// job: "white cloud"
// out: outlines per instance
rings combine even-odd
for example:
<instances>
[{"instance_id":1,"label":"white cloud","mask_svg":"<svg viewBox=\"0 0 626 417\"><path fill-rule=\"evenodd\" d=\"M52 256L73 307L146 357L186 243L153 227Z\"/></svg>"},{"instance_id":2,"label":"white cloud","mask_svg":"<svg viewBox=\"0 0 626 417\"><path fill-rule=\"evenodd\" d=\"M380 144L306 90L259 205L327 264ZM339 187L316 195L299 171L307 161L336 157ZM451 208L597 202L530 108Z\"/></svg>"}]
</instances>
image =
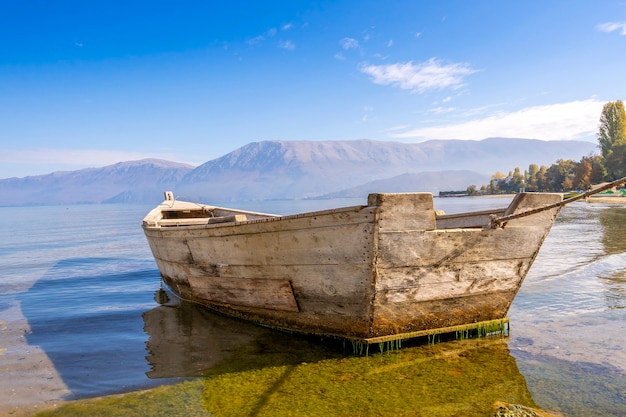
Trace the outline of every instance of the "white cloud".
<instances>
[{"instance_id":1,"label":"white cloud","mask_svg":"<svg viewBox=\"0 0 626 417\"><path fill-rule=\"evenodd\" d=\"M265 37L261 35L260 35L253 38L247 40L246 43L250 45L256 45L264 41L265 39Z\"/></svg>"},{"instance_id":2,"label":"white cloud","mask_svg":"<svg viewBox=\"0 0 626 417\"><path fill-rule=\"evenodd\" d=\"M296 46L295 47L295 43L289 40L287 41L283 41L279 42L278 46L283 49L290 50L294 50Z\"/></svg>"},{"instance_id":3,"label":"white cloud","mask_svg":"<svg viewBox=\"0 0 626 417\"><path fill-rule=\"evenodd\" d=\"M383 132L390 132L404 130L410 127L409 125L396 125L398 126L393 126L382 131Z\"/></svg>"},{"instance_id":4,"label":"white cloud","mask_svg":"<svg viewBox=\"0 0 626 417\"><path fill-rule=\"evenodd\" d=\"M399 63L383 65L363 65L360 69L362 72L371 76L374 83L384 85L389 85L420 93L428 90L449 88L456 89L462 86L464 77L476 72L469 65L464 63L444 64L432 57L428 61L417 64L411 61L404 63Z\"/></svg>"},{"instance_id":5,"label":"white cloud","mask_svg":"<svg viewBox=\"0 0 626 417\"><path fill-rule=\"evenodd\" d=\"M286 23L288 24L284 24L281 28L281 30L285 31L290 29L292 28L292 24L290 23Z\"/></svg>"},{"instance_id":6,"label":"white cloud","mask_svg":"<svg viewBox=\"0 0 626 417\"><path fill-rule=\"evenodd\" d=\"M621 36L622 35L626 35L626 22L619 23L613 22L608 22L597 25L596 29L602 32L609 32L619 31Z\"/></svg>"},{"instance_id":7,"label":"white cloud","mask_svg":"<svg viewBox=\"0 0 626 417\"><path fill-rule=\"evenodd\" d=\"M454 107L438 107L430 110L431 113L437 114L441 114L450 113L456 110Z\"/></svg>"},{"instance_id":8,"label":"white cloud","mask_svg":"<svg viewBox=\"0 0 626 417\"><path fill-rule=\"evenodd\" d=\"M246 44L253 46L258 45L265 41L266 39L274 37L277 33L279 31L275 28L269 28L265 33L252 38L246 40ZM282 27L282 30L287 30L292 26L289 24L287 24Z\"/></svg>"},{"instance_id":9,"label":"white cloud","mask_svg":"<svg viewBox=\"0 0 626 417\"><path fill-rule=\"evenodd\" d=\"M604 103L595 99L589 99L564 103L528 107L511 113L496 113L490 116L461 123L440 125L416 129L390 135L395 138L410 138L418 140L439 139L455 139L478 140L490 137L503 137L526 138L546 140L577 140L591 138L597 131L598 123Z\"/></svg>"},{"instance_id":10,"label":"white cloud","mask_svg":"<svg viewBox=\"0 0 626 417\"><path fill-rule=\"evenodd\" d=\"M343 38L340 42L340 44L344 50L348 50L354 48L358 48L359 44L360 43L356 40L357 39L345 37L347 38Z\"/></svg>"}]
</instances>

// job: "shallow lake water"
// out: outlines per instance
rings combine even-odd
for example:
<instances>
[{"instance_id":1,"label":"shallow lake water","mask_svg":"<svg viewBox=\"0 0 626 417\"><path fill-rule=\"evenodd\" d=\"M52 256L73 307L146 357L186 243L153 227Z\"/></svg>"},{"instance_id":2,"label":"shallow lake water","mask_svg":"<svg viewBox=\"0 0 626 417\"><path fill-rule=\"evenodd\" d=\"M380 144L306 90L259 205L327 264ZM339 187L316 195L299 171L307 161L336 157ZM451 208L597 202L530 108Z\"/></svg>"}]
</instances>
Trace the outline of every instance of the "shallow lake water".
<instances>
[{"instance_id":1,"label":"shallow lake water","mask_svg":"<svg viewBox=\"0 0 626 417\"><path fill-rule=\"evenodd\" d=\"M363 355L355 355L352 346L335 341L289 335L214 314L197 306L177 301L161 291L159 275L142 232L141 219L151 207L116 205L53 207L0 208L5 221L0 236L0 415L29 415L40 409L53 409L68 403L79 406L75 400L164 386L148 393L135 394L80 412L113 415L120 410L153 415L338 415L489 416L498 402L521 404L561 413L566 416L625 416L626 408L626 205L581 202L564 207L508 314L510 321L510 336L481 339L453 340L432 345L424 341L405 342L401 349ZM280 201L247 204L241 208L281 214L364 203L358 200ZM436 208L450 213L507 206L509 198L450 198L435 200Z\"/></svg>"}]
</instances>

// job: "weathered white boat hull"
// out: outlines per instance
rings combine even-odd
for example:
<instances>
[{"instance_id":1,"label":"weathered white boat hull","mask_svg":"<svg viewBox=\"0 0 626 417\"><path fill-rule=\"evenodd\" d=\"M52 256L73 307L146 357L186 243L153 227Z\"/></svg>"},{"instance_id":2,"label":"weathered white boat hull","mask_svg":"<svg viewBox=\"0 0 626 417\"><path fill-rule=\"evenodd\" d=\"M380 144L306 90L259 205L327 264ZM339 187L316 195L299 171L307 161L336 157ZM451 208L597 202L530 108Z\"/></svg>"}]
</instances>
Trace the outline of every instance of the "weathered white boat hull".
<instances>
[{"instance_id":1,"label":"weathered white boat hull","mask_svg":"<svg viewBox=\"0 0 626 417\"><path fill-rule=\"evenodd\" d=\"M436 217L430 193L408 193L404 194L371 194L366 205L287 216L274 216L246 212L246 221L196 224L210 216L231 217L245 213L206 205L202 211L190 203L166 201L146 216L143 227L164 282L183 298L203 304L215 310L262 324L293 331L372 341L419 332L504 318L559 210L555 208L529 217L516 219L497 229L487 228L489 213ZM507 214L560 201L560 194L520 194L508 209ZM191 220L167 218L185 211Z\"/></svg>"}]
</instances>

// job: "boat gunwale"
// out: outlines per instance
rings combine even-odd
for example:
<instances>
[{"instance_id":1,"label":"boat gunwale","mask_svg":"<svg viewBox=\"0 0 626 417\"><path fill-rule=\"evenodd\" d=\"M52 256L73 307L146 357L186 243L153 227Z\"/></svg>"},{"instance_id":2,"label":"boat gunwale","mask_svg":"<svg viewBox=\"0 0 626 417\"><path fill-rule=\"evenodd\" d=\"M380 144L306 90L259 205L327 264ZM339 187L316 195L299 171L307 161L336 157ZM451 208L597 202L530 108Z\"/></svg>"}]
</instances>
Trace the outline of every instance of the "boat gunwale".
<instances>
[{"instance_id":1,"label":"boat gunwale","mask_svg":"<svg viewBox=\"0 0 626 417\"><path fill-rule=\"evenodd\" d=\"M264 216L261 218L250 219L243 221L216 223L185 224L186 220L195 219L205 219L203 217L184 219L180 219L179 224L165 225L160 224L161 219L157 220L152 220L150 225L148 218L153 216L148 215L143 219L142 226L145 229L176 229L181 228L198 229L210 227L225 227L234 225L253 224L279 221L334 214L353 211L359 211L371 207L378 207L365 204L310 211L299 213L281 215L217 206L200 204L183 201L176 201L179 203L194 205L200 210L219 211L226 212L230 214L241 214L253 216ZM444 220L477 217L506 212L508 207L449 214L444 214L436 215L436 220ZM169 212L175 212L193 209L190 207L183 207L177 208L170 206L164 209L159 209L157 205L156 213ZM467 227L459 227L459 229L466 229L481 228L477 226ZM436 228L435 230L445 231L450 230L445 228ZM162 203L158 206L165 205L167 203Z\"/></svg>"},{"instance_id":2,"label":"boat gunwale","mask_svg":"<svg viewBox=\"0 0 626 417\"><path fill-rule=\"evenodd\" d=\"M181 224L169 225L160 225L161 219L157 220L148 220L150 214L144 218L142 223L142 227L147 230L172 229L196 229L222 227L226 227L235 225L254 224L280 221L298 219L309 217L322 216L348 212L357 212L374 206L365 205L358 205L326 209L300 213L284 215L279 215L215 206L206 206L198 205L199 209L206 208L219 211L227 212L233 214L241 214L255 216L269 216L255 219L250 219L243 221L217 223L185 224L185 220L196 219L205 219L204 217L183 219L179 219ZM187 210L187 208L177 209L159 210L162 211L174 212Z\"/></svg>"}]
</instances>

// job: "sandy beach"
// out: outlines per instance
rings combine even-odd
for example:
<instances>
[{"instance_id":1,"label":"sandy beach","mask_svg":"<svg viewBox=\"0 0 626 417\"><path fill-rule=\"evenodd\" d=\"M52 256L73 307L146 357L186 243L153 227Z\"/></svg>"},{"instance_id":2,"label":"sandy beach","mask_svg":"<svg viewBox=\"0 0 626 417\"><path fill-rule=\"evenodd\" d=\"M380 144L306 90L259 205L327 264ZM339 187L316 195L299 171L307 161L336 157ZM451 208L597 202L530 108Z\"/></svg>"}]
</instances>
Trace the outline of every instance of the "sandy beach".
<instances>
[{"instance_id":1,"label":"sandy beach","mask_svg":"<svg viewBox=\"0 0 626 417\"><path fill-rule=\"evenodd\" d=\"M626 197L620 195L616 196L599 196L595 195L585 199L579 200L576 202L599 203L607 203L622 204L626 204ZM516 194L496 194L492 195L488 195L478 196L481 198L513 198Z\"/></svg>"},{"instance_id":2,"label":"sandy beach","mask_svg":"<svg viewBox=\"0 0 626 417\"><path fill-rule=\"evenodd\" d=\"M621 196L613 197L606 197L602 196L600 197L594 196L587 198L585 201L589 203L609 203L622 204L626 204L626 197Z\"/></svg>"}]
</instances>

